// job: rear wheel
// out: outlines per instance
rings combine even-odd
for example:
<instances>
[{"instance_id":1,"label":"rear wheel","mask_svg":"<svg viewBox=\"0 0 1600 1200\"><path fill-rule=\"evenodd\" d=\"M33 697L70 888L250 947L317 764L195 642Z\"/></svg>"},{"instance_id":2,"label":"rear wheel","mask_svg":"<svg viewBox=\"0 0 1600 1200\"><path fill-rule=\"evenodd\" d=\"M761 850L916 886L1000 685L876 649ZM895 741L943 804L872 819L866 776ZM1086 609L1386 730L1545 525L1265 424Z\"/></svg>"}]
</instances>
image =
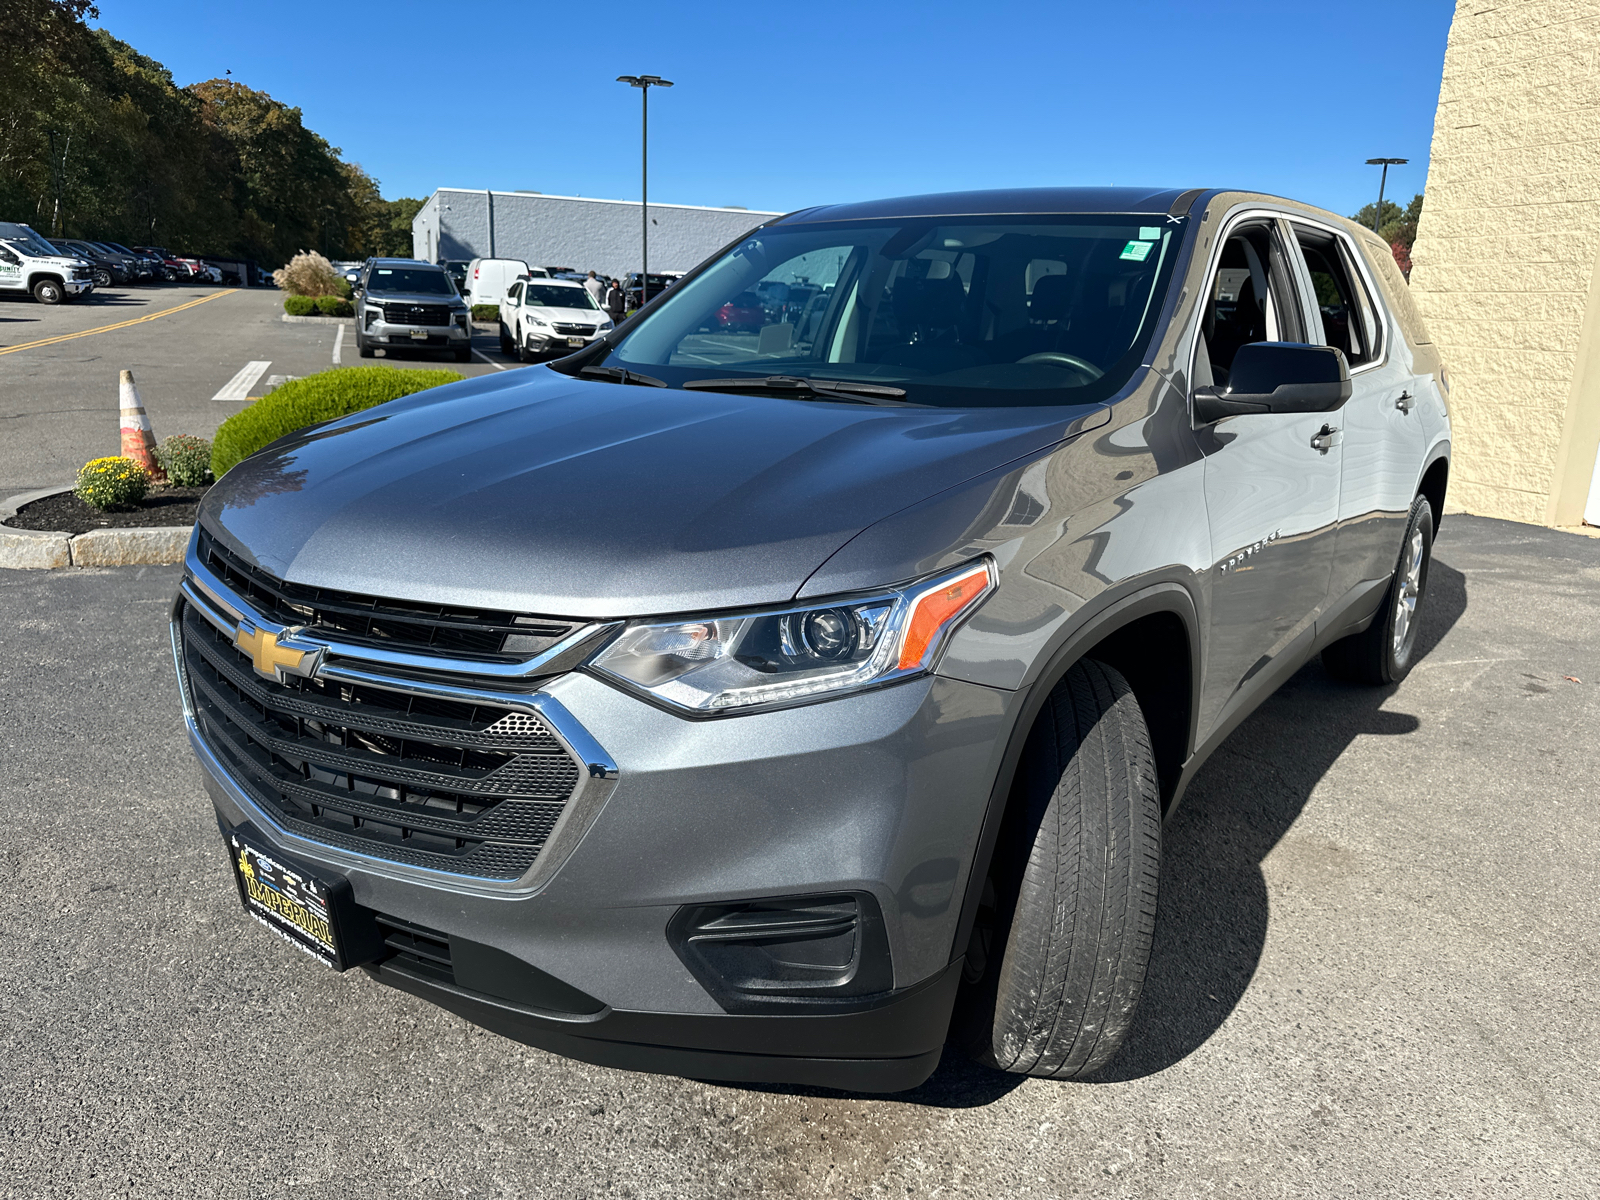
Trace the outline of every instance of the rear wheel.
<instances>
[{"instance_id":1,"label":"rear wheel","mask_svg":"<svg viewBox=\"0 0 1600 1200\"><path fill-rule=\"evenodd\" d=\"M1329 674L1342 681L1379 686L1403 680L1414 664L1419 621L1426 592L1434 529L1434 521L1430 501L1423 495L1414 500L1402 542L1398 562L1383 604L1366 631L1340 640L1322 650L1323 665Z\"/></svg>"},{"instance_id":2,"label":"rear wheel","mask_svg":"<svg viewBox=\"0 0 1600 1200\"><path fill-rule=\"evenodd\" d=\"M42 279L35 283L32 293L37 301L43 304L52 305L61 303L65 297L65 290L59 282L49 279Z\"/></svg>"},{"instance_id":3,"label":"rear wheel","mask_svg":"<svg viewBox=\"0 0 1600 1200\"><path fill-rule=\"evenodd\" d=\"M1158 780L1143 713L1122 675L1099 661L1086 660L1074 666L1052 692L1030 735L968 952L956 1035L973 1058L1008 1072L1068 1079L1093 1073L1111 1060L1129 1029L1145 978L1154 927L1159 876L1160 812Z\"/></svg>"}]
</instances>

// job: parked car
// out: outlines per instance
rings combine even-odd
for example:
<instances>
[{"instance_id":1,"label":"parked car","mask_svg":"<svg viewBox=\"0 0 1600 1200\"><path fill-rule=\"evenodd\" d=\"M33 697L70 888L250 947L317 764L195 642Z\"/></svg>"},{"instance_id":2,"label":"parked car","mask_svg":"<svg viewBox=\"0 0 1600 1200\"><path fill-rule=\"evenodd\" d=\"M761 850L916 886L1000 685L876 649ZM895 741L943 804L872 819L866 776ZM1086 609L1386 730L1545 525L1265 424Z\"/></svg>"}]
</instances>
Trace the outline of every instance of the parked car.
<instances>
[{"instance_id":1,"label":"parked car","mask_svg":"<svg viewBox=\"0 0 1600 1200\"><path fill-rule=\"evenodd\" d=\"M181 259L165 248L148 246L134 248L152 255L161 260L168 277L174 281L188 281L193 279L195 275L194 265Z\"/></svg>"},{"instance_id":2,"label":"parked car","mask_svg":"<svg viewBox=\"0 0 1600 1200\"><path fill-rule=\"evenodd\" d=\"M471 260L446 260L439 263L451 279L460 294L465 295L466 290L466 276Z\"/></svg>"},{"instance_id":3,"label":"parked car","mask_svg":"<svg viewBox=\"0 0 1600 1200\"><path fill-rule=\"evenodd\" d=\"M113 250L136 260L140 265L140 276L149 278L153 281L170 281L171 277L161 258L153 253L131 249L118 243L107 242L102 244Z\"/></svg>"},{"instance_id":4,"label":"parked car","mask_svg":"<svg viewBox=\"0 0 1600 1200\"><path fill-rule=\"evenodd\" d=\"M522 362L531 362L542 357L569 354L584 347L613 328L612 318L597 306L589 292L581 283L563 280L529 280L513 282L500 306L499 337L501 354L516 355Z\"/></svg>"},{"instance_id":5,"label":"parked car","mask_svg":"<svg viewBox=\"0 0 1600 1200\"><path fill-rule=\"evenodd\" d=\"M519 259L491 258L475 258L469 265L466 275L466 290L464 294L468 304L472 306L501 304L507 290L518 277L529 274L529 265Z\"/></svg>"},{"instance_id":6,"label":"parked car","mask_svg":"<svg viewBox=\"0 0 1600 1200\"><path fill-rule=\"evenodd\" d=\"M289 436L230 470L204 498L173 617L183 711L247 909L317 959L428 999L502 1034L586 1061L706 1078L893 1091L919 1084L951 1045L1002 1071L1072 1079L1104 1068L1131 1027L1157 922L1162 826L1205 761L1250 712L1317 653L1333 679L1387 686L1414 667L1451 454L1446 371L1385 244L1353 222L1290 200L1237 191L1056 188L930 196L813 208L768 223L609 336L549 365L437 388ZM764 326L757 346L701 332L733 297L804 276L830 291L815 328ZM1333 288L1351 317L1331 332L1314 299ZM1224 305L1222 273L1244 272Z\"/></svg>"},{"instance_id":7,"label":"parked car","mask_svg":"<svg viewBox=\"0 0 1600 1200\"><path fill-rule=\"evenodd\" d=\"M56 238L51 240L51 244L59 254L80 259L89 263L95 285L101 288L124 285L134 279L134 273L125 259L79 239Z\"/></svg>"},{"instance_id":8,"label":"parked car","mask_svg":"<svg viewBox=\"0 0 1600 1200\"><path fill-rule=\"evenodd\" d=\"M76 256L64 254L25 223L0 222L0 292L30 294L41 303L54 305L89 294L93 288L93 265Z\"/></svg>"},{"instance_id":9,"label":"parked car","mask_svg":"<svg viewBox=\"0 0 1600 1200\"><path fill-rule=\"evenodd\" d=\"M457 362L470 361L472 333L470 311L441 266L410 259L369 258L357 283L358 294L356 343L360 357L373 357L377 347L448 351Z\"/></svg>"},{"instance_id":10,"label":"parked car","mask_svg":"<svg viewBox=\"0 0 1600 1200\"><path fill-rule=\"evenodd\" d=\"M642 306L643 301L639 272L631 272L624 279L624 290L628 311ZM663 273L659 274L652 272L649 277L649 298L653 299L665 291L678 280L679 276Z\"/></svg>"},{"instance_id":11,"label":"parked car","mask_svg":"<svg viewBox=\"0 0 1600 1200\"><path fill-rule=\"evenodd\" d=\"M715 328L725 332L758 332L766 322L766 315L759 298L752 292L747 291L734 296L714 312Z\"/></svg>"}]
</instances>

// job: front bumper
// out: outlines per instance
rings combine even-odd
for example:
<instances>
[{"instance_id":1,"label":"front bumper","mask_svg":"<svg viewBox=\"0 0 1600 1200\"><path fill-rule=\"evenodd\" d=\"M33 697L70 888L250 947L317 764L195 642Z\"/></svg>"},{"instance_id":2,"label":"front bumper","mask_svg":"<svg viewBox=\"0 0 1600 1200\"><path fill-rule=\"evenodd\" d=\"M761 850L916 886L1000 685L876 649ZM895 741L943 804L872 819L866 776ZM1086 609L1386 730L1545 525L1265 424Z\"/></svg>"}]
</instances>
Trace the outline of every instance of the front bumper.
<instances>
[{"instance_id":1,"label":"front bumper","mask_svg":"<svg viewBox=\"0 0 1600 1200\"><path fill-rule=\"evenodd\" d=\"M598 340L611 330L604 330L588 335L571 335L534 328L525 333L525 343L528 350L534 353L574 353Z\"/></svg>"},{"instance_id":2,"label":"front bumper","mask_svg":"<svg viewBox=\"0 0 1600 1200\"><path fill-rule=\"evenodd\" d=\"M934 677L785 711L692 721L664 711L579 672L546 683L541 714L561 713L565 740L587 738L615 763L615 778L585 818L555 832L541 853L560 864L552 873L504 885L346 853L287 832L239 786L208 747L185 693L186 721L223 827L247 825L286 855L349 879L357 904L455 940L497 951L595 999L599 1012L564 1014L419 973L397 958L368 968L377 980L423 997L497 1032L583 1061L704 1078L810 1084L879 1092L916 1086L937 1064L960 975L954 937L983 815L1020 694ZM789 1002L766 1013L730 1012L687 967L669 938L669 925L685 906L842 892L870 895L882 913L892 987L851 1001Z\"/></svg>"},{"instance_id":3,"label":"front bumper","mask_svg":"<svg viewBox=\"0 0 1600 1200\"><path fill-rule=\"evenodd\" d=\"M408 325L378 320L362 328L362 337L371 345L411 346L421 348L462 348L470 346L472 334L470 323L465 327L453 322L448 326L426 325Z\"/></svg>"}]
</instances>

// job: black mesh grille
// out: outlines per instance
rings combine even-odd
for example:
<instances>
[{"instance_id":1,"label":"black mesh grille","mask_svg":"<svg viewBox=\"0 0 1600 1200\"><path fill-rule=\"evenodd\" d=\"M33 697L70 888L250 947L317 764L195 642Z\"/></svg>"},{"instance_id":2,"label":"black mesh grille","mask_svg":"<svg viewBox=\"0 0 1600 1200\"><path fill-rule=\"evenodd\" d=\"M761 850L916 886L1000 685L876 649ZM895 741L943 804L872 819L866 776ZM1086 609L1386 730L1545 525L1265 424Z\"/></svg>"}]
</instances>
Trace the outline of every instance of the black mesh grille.
<instances>
[{"instance_id":1,"label":"black mesh grille","mask_svg":"<svg viewBox=\"0 0 1600 1200\"><path fill-rule=\"evenodd\" d=\"M202 527L196 549L201 562L264 616L285 625L303 625L329 639L408 652L487 661L520 661L541 653L573 631L575 623L499 611L482 610L378 598L283 581L250 564L226 548Z\"/></svg>"},{"instance_id":2,"label":"black mesh grille","mask_svg":"<svg viewBox=\"0 0 1600 1200\"><path fill-rule=\"evenodd\" d=\"M374 857L487 878L516 879L532 864L579 783L578 764L536 716L499 707L417 697L375 688L294 677L285 685L256 675L249 658L187 605L182 620L185 669L201 735L235 781L282 826L302 836Z\"/></svg>"},{"instance_id":3,"label":"black mesh grille","mask_svg":"<svg viewBox=\"0 0 1600 1200\"><path fill-rule=\"evenodd\" d=\"M443 327L450 324L451 312L448 307L435 305L390 304L382 305L386 323L419 326Z\"/></svg>"},{"instance_id":4,"label":"black mesh grille","mask_svg":"<svg viewBox=\"0 0 1600 1200\"><path fill-rule=\"evenodd\" d=\"M556 322L551 325L554 331L560 334L572 336L577 335L587 336L595 333L597 326L589 325Z\"/></svg>"}]
</instances>

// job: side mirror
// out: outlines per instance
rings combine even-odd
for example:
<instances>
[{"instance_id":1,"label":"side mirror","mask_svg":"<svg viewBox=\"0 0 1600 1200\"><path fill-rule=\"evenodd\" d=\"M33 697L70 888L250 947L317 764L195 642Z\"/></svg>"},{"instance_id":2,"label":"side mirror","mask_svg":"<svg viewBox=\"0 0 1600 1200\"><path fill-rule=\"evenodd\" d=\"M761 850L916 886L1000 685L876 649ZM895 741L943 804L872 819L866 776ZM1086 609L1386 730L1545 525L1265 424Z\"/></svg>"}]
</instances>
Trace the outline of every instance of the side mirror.
<instances>
[{"instance_id":1,"label":"side mirror","mask_svg":"<svg viewBox=\"0 0 1600 1200\"><path fill-rule=\"evenodd\" d=\"M1225 417L1261 413L1312 413L1336 410L1349 399L1352 391L1347 361L1342 351L1334 347L1278 342L1258 342L1239 347L1234 358L1227 388L1205 387L1196 389L1192 400L1197 421L1209 424Z\"/></svg>"}]
</instances>

